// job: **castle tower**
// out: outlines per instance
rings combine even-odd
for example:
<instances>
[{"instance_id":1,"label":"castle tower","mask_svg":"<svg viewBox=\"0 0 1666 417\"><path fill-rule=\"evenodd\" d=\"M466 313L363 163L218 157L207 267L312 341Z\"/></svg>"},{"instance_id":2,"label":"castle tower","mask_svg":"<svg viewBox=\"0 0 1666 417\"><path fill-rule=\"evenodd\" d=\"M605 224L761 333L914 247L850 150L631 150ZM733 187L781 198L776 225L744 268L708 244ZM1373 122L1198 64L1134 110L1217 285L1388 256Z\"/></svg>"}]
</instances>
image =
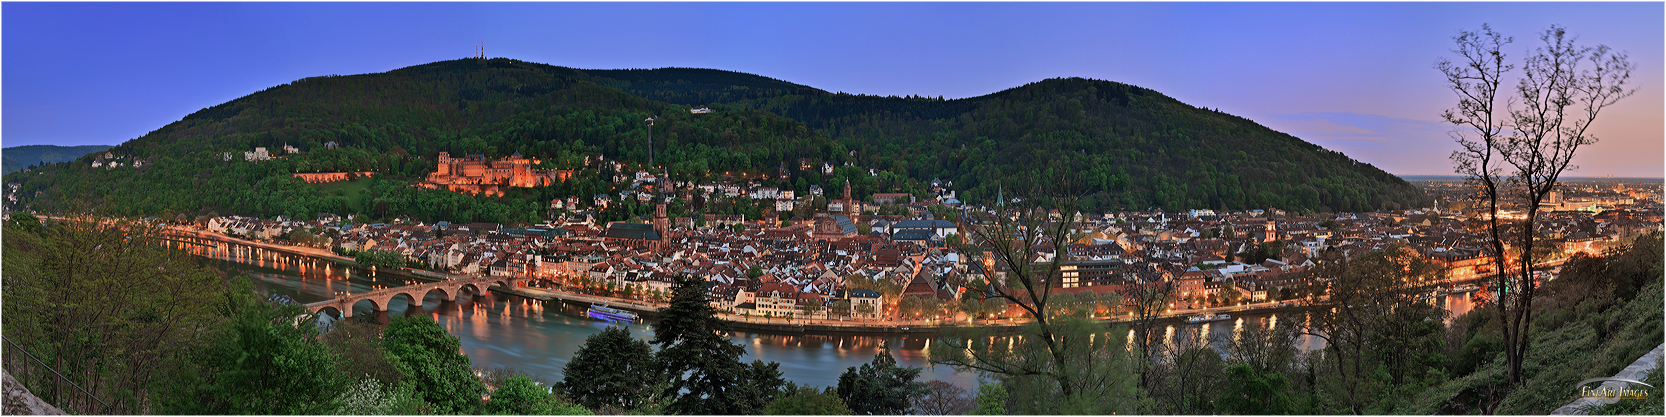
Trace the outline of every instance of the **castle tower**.
<instances>
[{"instance_id":1,"label":"castle tower","mask_svg":"<svg viewBox=\"0 0 1666 417\"><path fill-rule=\"evenodd\" d=\"M438 158L438 166L437 170L439 175L451 175L451 159L448 152L440 152Z\"/></svg>"},{"instance_id":2,"label":"castle tower","mask_svg":"<svg viewBox=\"0 0 1666 417\"><path fill-rule=\"evenodd\" d=\"M843 199L848 201L852 199L851 193L852 194L850 182L847 178L847 181L843 189Z\"/></svg>"}]
</instances>

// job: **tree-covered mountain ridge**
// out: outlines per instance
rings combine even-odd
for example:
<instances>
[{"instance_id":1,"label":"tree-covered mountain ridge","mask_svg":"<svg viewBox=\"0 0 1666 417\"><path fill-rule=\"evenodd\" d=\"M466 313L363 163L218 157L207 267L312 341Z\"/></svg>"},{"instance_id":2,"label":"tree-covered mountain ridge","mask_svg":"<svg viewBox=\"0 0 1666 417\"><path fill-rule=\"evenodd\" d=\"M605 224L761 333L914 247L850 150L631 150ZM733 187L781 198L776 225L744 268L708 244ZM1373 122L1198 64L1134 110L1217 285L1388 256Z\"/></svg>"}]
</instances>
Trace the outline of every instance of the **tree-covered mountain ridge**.
<instances>
[{"instance_id":1,"label":"tree-covered mountain ridge","mask_svg":"<svg viewBox=\"0 0 1666 417\"><path fill-rule=\"evenodd\" d=\"M381 73L304 78L198 111L110 151L151 161L134 176L89 168L87 159L58 165L27 179L29 189L66 188L84 190L134 213L220 209L252 214L309 212L347 204L280 208L288 203L228 190L250 187L305 196L313 192L270 180L294 172L377 170L408 182L432 171L437 153L504 155L517 153L546 160L546 165L575 167L585 154L599 153L631 165L648 161L646 117L654 117L654 160L675 177L697 179L728 172L773 173L782 166L793 170L795 180L826 186L852 179L859 194L894 191L924 193L923 179L951 179L962 200L979 204L993 198L998 179L1057 165L1081 173L1088 186L1087 209L1277 208L1308 211L1356 211L1417 207L1425 199L1409 184L1378 169L1235 116L1190 106L1151 90L1113 82L1075 78L1045 80L983 96L957 99L839 94L752 74L706 69L584 70L505 59L470 58L419 65ZM279 161L249 165L241 153L260 146L275 151L286 145L298 146L304 153ZM826 177L817 170L797 171L800 159L854 166ZM594 180L561 188L582 195L609 191L606 182ZM880 170L879 178L855 174L869 167ZM714 113L690 114L690 107L711 107Z\"/></svg>"},{"instance_id":2,"label":"tree-covered mountain ridge","mask_svg":"<svg viewBox=\"0 0 1666 417\"><path fill-rule=\"evenodd\" d=\"M55 145L23 145L25 146L7 147L3 149L3 167L4 173L18 172L31 166L68 161L90 153L103 151L113 147L108 145L59 146Z\"/></svg>"},{"instance_id":3,"label":"tree-covered mountain ridge","mask_svg":"<svg viewBox=\"0 0 1666 417\"><path fill-rule=\"evenodd\" d=\"M1428 201L1408 183L1380 169L1237 116L1184 103L1150 89L1108 81L1078 78L1048 79L982 96L957 99L860 95L830 92L769 78L719 70L670 68L653 70L593 70L586 73L618 80L610 84L645 98L693 107L713 103L764 110L798 120L849 148L870 152L857 158L871 165L905 171L912 177L952 179L975 202L996 192L992 181L1026 169L1038 169L1048 160L1064 160L1066 166L1082 167L1092 192L1090 204L1108 208L1285 208L1350 211L1420 207Z\"/></svg>"}]
</instances>

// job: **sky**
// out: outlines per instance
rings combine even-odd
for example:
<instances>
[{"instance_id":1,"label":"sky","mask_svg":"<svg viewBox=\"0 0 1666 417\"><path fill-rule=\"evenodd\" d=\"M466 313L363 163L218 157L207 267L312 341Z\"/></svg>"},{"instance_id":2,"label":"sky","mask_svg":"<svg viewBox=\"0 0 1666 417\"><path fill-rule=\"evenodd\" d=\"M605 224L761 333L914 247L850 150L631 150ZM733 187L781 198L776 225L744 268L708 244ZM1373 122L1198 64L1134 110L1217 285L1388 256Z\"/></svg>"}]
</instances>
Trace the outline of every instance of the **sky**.
<instances>
[{"instance_id":1,"label":"sky","mask_svg":"<svg viewBox=\"0 0 1666 417\"><path fill-rule=\"evenodd\" d=\"M1433 66L1439 58L1454 58L1452 36L1487 24L1516 40L1504 50L1517 60L1539 44L1538 34L1553 24L1563 25L1584 44L1602 44L1627 53L1636 66L1631 82L1636 94L1604 110L1591 130L1601 141L1580 151L1573 176L1661 177L1666 170L1666 42L1666 4L1647 3L579 3L2 3L0 14L0 145L112 145L133 139L198 110L304 77L372 73L472 55L481 42L487 55L585 69L696 67L748 72L831 91L867 94L973 97L1056 77L1080 77L1115 81L1152 89L1187 103L1239 115L1399 175L1450 175L1449 155L1456 147L1439 115L1457 101Z\"/></svg>"}]
</instances>

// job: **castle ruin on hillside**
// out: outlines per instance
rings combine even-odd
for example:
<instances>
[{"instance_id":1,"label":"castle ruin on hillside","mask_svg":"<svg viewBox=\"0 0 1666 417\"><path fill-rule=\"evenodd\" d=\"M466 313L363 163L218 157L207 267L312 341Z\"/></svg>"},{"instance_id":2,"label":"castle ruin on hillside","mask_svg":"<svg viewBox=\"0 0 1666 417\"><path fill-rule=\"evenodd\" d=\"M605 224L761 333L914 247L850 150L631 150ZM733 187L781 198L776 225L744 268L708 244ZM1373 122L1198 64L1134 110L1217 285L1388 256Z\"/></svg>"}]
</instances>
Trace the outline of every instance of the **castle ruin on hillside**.
<instances>
[{"instance_id":1,"label":"castle ruin on hillside","mask_svg":"<svg viewBox=\"0 0 1666 417\"><path fill-rule=\"evenodd\" d=\"M463 193L503 196L502 187L534 187L547 186L562 182L571 177L572 170L545 170L531 168L540 161L524 158L518 153L499 160L490 160L479 154L468 155L462 158L452 158L448 152L440 152L438 159L438 166L436 171L427 175L424 182L417 185L427 188L448 190Z\"/></svg>"}]
</instances>

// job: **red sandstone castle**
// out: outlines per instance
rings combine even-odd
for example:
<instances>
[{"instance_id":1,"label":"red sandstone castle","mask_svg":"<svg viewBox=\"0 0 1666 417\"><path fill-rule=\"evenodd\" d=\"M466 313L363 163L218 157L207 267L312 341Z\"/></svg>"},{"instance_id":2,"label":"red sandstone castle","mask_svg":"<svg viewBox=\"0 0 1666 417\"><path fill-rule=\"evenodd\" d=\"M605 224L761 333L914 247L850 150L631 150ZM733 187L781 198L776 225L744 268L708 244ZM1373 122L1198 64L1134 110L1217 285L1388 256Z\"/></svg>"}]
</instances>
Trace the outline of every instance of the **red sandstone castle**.
<instances>
[{"instance_id":1,"label":"red sandstone castle","mask_svg":"<svg viewBox=\"0 0 1666 417\"><path fill-rule=\"evenodd\" d=\"M437 171L428 175L421 186L429 188L443 188L451 191L474 194L503 195L501 187L531 187L548 186L560 181L564 181L572 175L571 170L543 170L530 168L539 161L526 159L517 153L501 160L490 160L479 154L465 156L464 158L451 158L448 152L441 152L438 157Z\"/></svg>"}]
</instances>

